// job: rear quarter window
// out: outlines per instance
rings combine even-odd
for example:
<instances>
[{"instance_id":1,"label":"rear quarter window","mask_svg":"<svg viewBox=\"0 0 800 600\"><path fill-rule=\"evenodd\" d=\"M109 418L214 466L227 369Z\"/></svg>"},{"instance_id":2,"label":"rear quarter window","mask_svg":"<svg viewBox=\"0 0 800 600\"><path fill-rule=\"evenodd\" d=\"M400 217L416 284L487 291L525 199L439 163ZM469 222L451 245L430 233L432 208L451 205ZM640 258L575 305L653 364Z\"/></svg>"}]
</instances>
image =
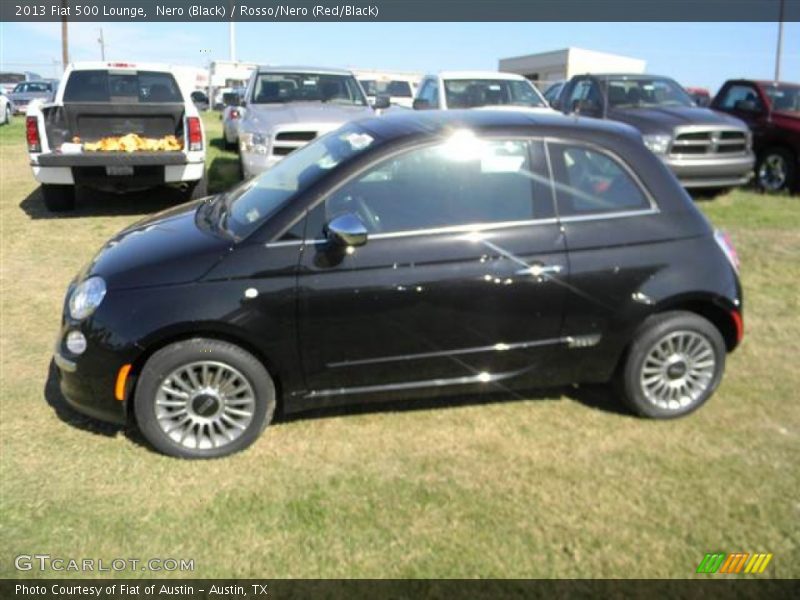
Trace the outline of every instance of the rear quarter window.
<instances>
[{"instance_id":1,"label":"rear quarter window","mask_svg":"<svg viewBox=\"0 0 800 600\"><path fill-rule=\"evenodd\" d=\"M146 103L183 103L183 98L176 81L170 73L151 71L80 70L72 72L67 82L63 98L64 102Z\"/></svg>"},{"instance_id":2,"label":"rear quarter window","mask_svg":"<svg viewBox=\"0 0 800 600\"><path fill-rule=\"evenodd\" d=\"M652 205L649 197L621 161L602 151L584 146L556 143L548 143L548 150L550 154L557 195L557 204L559 216L581 216L651 209Z\"/></svg>"}]
</instances>

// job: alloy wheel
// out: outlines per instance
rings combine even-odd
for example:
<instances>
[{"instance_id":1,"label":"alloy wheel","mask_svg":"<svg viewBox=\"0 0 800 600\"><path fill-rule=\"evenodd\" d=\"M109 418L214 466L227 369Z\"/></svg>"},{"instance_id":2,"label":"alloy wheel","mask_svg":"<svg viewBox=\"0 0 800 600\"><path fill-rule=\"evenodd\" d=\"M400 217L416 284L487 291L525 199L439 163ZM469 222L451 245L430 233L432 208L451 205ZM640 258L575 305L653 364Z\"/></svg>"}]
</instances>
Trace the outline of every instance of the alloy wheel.
<instances>
[{"instance_id":1,"label":"alloy wheel","mask_svg":"<svg viewBox=\"0 0 800 600\"><path fill-rule=\"evenodd\" d=\"M222 447L234 441L245 432L254 419L256 400L252 384L240 371L225 363L214 361L197 361L176 368L161 383L155 396L155 412L158 425L166 435L176 443L187 448L200 450Z\"/></svg>"},{"instance_id":2,"label":"alloy wheel","mask_svg":"<svg viewBox=\"0 0 800 600\"><path fill-rule=\"evenodd\" d=\"M759 182L763 188L772 191L777 191L783 188L787 182L788 172L788 166L784 157L779 154L768 154L762 161L759 167L758 176Z\"/></svg>"},{"instance_id":3,"label":"alloy wheel","mask_svg":"<svg viewBox=\"0 0 800 600\"><path fill-rule=\"evenodd\" d=\"M640 376L641 389L649 402L664 410L679 410L697 402L713 382L717 363L712 345L706 337L694 331L675 331L664 336L653 345L643 361Z\"/></svg>"}]
</instances>

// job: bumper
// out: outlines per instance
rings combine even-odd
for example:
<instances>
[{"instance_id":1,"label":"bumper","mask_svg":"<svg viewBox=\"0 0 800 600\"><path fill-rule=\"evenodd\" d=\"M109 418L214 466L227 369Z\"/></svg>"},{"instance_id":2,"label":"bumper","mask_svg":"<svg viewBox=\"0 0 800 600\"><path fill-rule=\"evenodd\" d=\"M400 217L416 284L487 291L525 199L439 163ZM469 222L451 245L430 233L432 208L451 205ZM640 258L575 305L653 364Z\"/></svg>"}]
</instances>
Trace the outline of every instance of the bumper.
<instances>
[{"instance_id":1,"label":"bumper","mask_svg":"<svg viewBox=\"0 0 800 600\"><path fill-rule=\"evenodd\" d=\"M57 369L60 389L68 404L80 413L102 421L123 425L127 422L127 402L117 400L114 396L114 387L117 373L124 361L102 349L91 348L79 357L72 356L61 344L67 328L63 328L53 356Z\"/></svg>"},{"instance_id":2,"label":"bumper","mask_svg":"<svg viewBox=\"0 0 800 600\"><path fill-rule=\"evenodd\" d=\"M662 159L665 163L675 174L684 188L699 188L726 187L744 185L748 183L752 177L755 160L753 153L744 156L730 157L695 158L689 159L666 156Z\"/></svg>"},{"instance_id":3,"label":"bumper","mask_svg":"<svg viewBox=\"0 0 800 600\"><path fill-rule=\"evenodd\" d=\"M242 171L245 179L254 177L265 171L281 160L282 157L278 156L244 152L240 150L240 158L242 167Z\"/></svg>"},{"instance_id":4,"label":"bumper","mask_svg":"<svg viewBox=\"0 0 800 600\"><path fill-rule=\"evenodd\" d=\"M85 179L96 179L105 184L120 184L124 187L129 178L131 187L141 186L142 182L153 177L151 184L190 182L200 180L204 173L204 162L184 162L176 164L167 164L159 165L138 163L130 165L121 164L121 166L134 166L134 176L111 176L105 174L105 166L111 166L112 163L90 165L78 164L32 164L33 176L39 183L50 184L73 185L80 182L90 186L92 182ZM142 177L143 170L147 172L150 177Z\"/></svg>"}]
</instances>

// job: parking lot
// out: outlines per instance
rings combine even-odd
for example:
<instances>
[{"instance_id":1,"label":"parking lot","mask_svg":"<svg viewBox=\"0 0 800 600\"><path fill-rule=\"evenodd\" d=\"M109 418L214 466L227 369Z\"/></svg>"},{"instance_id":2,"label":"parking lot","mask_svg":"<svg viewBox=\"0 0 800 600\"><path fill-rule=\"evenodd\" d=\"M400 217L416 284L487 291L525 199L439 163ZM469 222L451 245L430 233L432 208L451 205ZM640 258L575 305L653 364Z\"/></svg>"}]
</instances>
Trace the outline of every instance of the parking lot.
<instances>
[{"instance_id":1,"label":"parking lot","mask_svg":"<svg viewBox=\"0 0 800 600\"><path fill-rule=\"evenodd\" d=\"M51 356L67 283L109 236L144 215L171 206L176 197L156 192L119 196L83 192L76 211L54 215L45 209L27 163L22 118L0 129L0 293L2 396L0 403L1 474L0 527L8 557L42 551L66 558L156 557L194 560L195 572L157 574L208 577L449 577L691 577L706 551L773 552L769 577L800 577L799 531L800 372L795 361L800 351L800 199L741 190L697 201L710 220L733 235L742 263L746 336L742 347L730 356L725 380L710 404L688 418L661 422L634 418L620 408L606 387L546 390L524 397L504 395L357 407L278 420L248 451L219 461L180 461L151 452L135 430L121 430L83 418L65 407L54 377ZM223 150L218 113L203 116L211 148L207 155L210 192L225 189L239 178L236 154ZM0 564L2 577L23 576L5 559ZM149 573L125 571L105 574L141 578Z\"/></svg>"}]
</instances>

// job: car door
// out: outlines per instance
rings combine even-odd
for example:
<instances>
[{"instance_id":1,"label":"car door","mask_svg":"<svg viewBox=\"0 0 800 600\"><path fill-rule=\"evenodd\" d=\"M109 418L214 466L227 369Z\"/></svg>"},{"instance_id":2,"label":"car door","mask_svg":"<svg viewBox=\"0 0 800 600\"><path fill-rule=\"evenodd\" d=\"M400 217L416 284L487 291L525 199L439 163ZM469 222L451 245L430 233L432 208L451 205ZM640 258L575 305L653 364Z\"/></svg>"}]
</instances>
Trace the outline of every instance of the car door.
<instances>
[{"instance_id":1,"label":"car door","mask_svg":"<svg viewBox=\"0 0 800 600\"><path fill-rule=\"evenodd\" d=\"M548 349L559 343L564 290L560 282L567 270L563 237L554 218L553 202L541 143L520 139L453 138L449 141L419 146L382 159L327 194L309 214L306 227L306 244L298 277L298 322L303 365L310 396L319 396L483 382L503 382L544 367ZM324 223L338 215L354 214L366 224L370 237L363 247L340 249L323 238Z\"/></svg>"},{"instance_id":2,"label":"car door","mask_svg":"<svg viewBox=\"0 0 800 600\"><path fill-rule=\"evenodd\" d=\"M559 219L566 238L570 269L562 335L569 337L577 348L599 348L601 353L614 359L616 344L626 339L625 323L615 321L623 308L636 301L646 305L649 300L636 294L643 284L669 262L671 230L665 228L657 205L628 164L621 157L606 149L576 141L547 141L547 148L554 175ZM575 360L572 364L581 364L581 379L591 380L591 364Z\"/></svg>"}]
</instances>

